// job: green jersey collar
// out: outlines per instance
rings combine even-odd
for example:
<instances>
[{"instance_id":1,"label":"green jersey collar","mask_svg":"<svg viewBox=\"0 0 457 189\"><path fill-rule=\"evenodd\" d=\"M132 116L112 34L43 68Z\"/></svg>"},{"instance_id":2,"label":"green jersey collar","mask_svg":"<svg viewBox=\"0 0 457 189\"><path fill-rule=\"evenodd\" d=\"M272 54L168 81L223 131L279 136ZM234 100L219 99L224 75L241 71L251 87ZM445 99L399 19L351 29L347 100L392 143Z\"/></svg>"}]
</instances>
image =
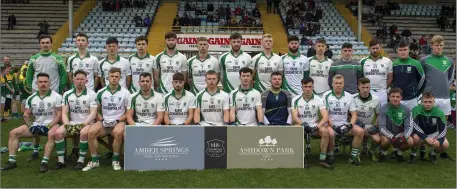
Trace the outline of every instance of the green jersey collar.
<instances>
[{"instance_id":1,"label":"green jersey collar","mask_svg":"<svg viewBox=\"0 0 457 189\"><path fill-rule=\"evenodd\" d=\"M76 97L79 97L83 95L87 95L87 89L85 86L81 94L79 96L76 92L76 88L75 87L73 92L75 93Z\"/></svg>"},{"instance_id":2,"label":"green jersey collar","mask_svg":"<svg viewBox=\"0 0 457 189\"><path fill-rule=\"evenodd\" d=\"M176 98L176 93L174 89L173 89L171 93L172 96ZM186 92L186 90L182 89L182 96L180 97L185 96Z\"/></svg>"},{"instance_id":3,"label":"green jersey collar","mask_svg":"<svg viewBox=\"0 0 457 189\"><path fill-rule=\"evenodd\" d=\"M145 56L143 57L139 57L138 52L137 52L133 55L136 57L141 60L147 58L151 57L149 56L151 55L147 52Z\"/></svg>"},{"instance_id":4,"label":"green jersey collar","mask_svg":"<svg viewBox=\"0 0 457 189\"><path fill-rule=\"evenodd\" d=\"M324 60L320 61L317 57L318 56L313 56L312 59L316 60L320 63L321 63L328 60L328 58L324 56Z\"/></svg>"},{"instance_id":5,"label":"green jersey collar","mask_svg":"<svg viewBox=\"0 0 457 189\"><path fill-rule=\"evenodd\" d=\"M118 86L115 92L114 93L110 91L112 90L110 88L108 84L107 89L111 94L113 94L121 90L121 86L119 83Z\"/></svg>"},{"instance_id":6,"label":"green jersey collar","mask_svg":"<svg viewBox=\"0 0 457 189\"><path fill-rule=\"evenodd\" d=\"M230 50L230 54L235 57L237 57L241 55L242 53L243 55L243 52L240 48L238 55L236 56L234 55L232 50Z\"/></svg>"},{"instance_id":7,"label":"green jersey collar","mask_svg":"<svg viewBox=\"0 0 457 189\"><path fill-rule=\"evenodd\" d=\"M372 96L370 92L369 95L366 99L365 101L361 96L360 93L356 96L363 102L366 102L372 100Z\"/></svg>"},{"instance_id":8,"label":"green jersey collar","mask_svg":"<svg viewBox=\"0 0 457 189\"><path fill-rule=\"evenodd\" d=\"M377 58L377 60L379 60L383 58L383 57L380 53ZM367 57L370 59L374 60L371 54Z\"/></svg>"},{"instance_id":9,"label":"green jersey collar","mask_svg":"<svg viewBox=\"0 0 457 189\"><path fill-rule=\"evenodd\" d=\"M251 87L247 89L242 89L240 85L239 90L241 92L245 92L243 93L251 91L254 89Z\"/></svg>"},{"instance_id":10,"label":"green jersey collar","mask_svg":"<svg viewBox=\"0 0 457 189\"><path fill-rule=\"evenodd\" d=\"M294 55L289 51L287 55L293 59L295 59L299 57L301 56L299 55L301 55L299 51L297 51L297 55L296 56Z\"/></svg>"},{"instance_id":11,"label":"green jersey collar","mask_svg":"<svg viewBox=\"0 0 457 189\"><path fill-rule=\"evenodd\" d=\"M302 94L302 99L306 101L307 102L308 102L314 99L314 94L313 92L309 100L306 100Z\"/></svg>"},{"instance_id":12,"label":"green jersey collar","mask_svg":"<svg viewBox=\"0 0 457 189\"><path fill-rule=\"evenodd\" d=\"M196 55L196 59L200 61L201 62L203 62L209 59L210 59L210 55L208 53L207 55L203 61L201 60L198 54Z\"/></svg>"},{"instance_id":13,"label":"green jersey collar","mask_svg":"<svg viewBox=\"0 0 457 189\"><path fill-rule=\"evenodd\" d=\"M86 54L84 58L90 58L90 56L89 52L86 52ZM81 59L80 56L79 52L76 52L76 56L75 54L76 57Z\"/></svg>"},{"instance_id":14,"label":"green jersey collar","mask_svg":"<svg viewBox=\"0 0 457 189\"><path fill-rule=\"evenodd\" d=\"M331 94L334 96L338 99L342 98L343 96L344 98L344 92L345 94L344 89L341 93L341 97L337 97L336 94L332 88Z\"/></svg>"},{"instance_id":15,"label":"green jersey collar","mask_svg":"<svg viewBox=\"0 0 457 189\"><path fill-rule=\"evenodd\" d=\"M263 56L268 59L268 60L272 58L274 54L273 52L270 52L270 57L267 57L265 53L262 51L261 54L261 56Z\"/></svg>"},{"instance_id":16,"label":"green jersey collar","mask_svg":"<svg viewBox=\"0 0 457 189\"><path fill-rule=\"evenodd\" d=\"M410 61L412 59L408 56L407 58L399 58L400 62L406 63Z\"/></svg>"},{"instance_id":17,"label":"green jersey collar","mask_svg":"<svg viewBox=\"0 0 457 189\"><path fill-rule=\"evenodd\" d=\"M169 56L166 49L163 51L163 54L169 57L172 57L178 54L180 52L176 49L175 48L175 53L171 56Z\"/></svg>"},{"instance_id":18,"label":"green jersey collar","mask_svg":"<svg viewBox=\"0 0 457 189\"><path fill-rule=\"evenodd\" d=\"M441 55L433 54L432 52L432 57L439 58L443 58L444 56L443 52Z\"/></svg>"},{"instance_id":19,"label":"green jersey collar","mask_svg":"<svg viewBox=\"0 0 457 189\"><path fill-rule=\"evenodd\" d=\"M50 49L49 51L45 52L47 51L40 51L41 56L48 56L52 54L52 52Z\"/></svg>"},{"instance_id":20,"label":"green jersey collar","mask_svg":"<svg viewBox=\"0 0 457 189\"><path fill-rule=\"evenodd\" d=\"M117 55L116 60L115 62L110 62L108 58L108 56L107 56L105 61L109 62L110 64L114 64L116 62L120 61L120 57L121 56Z\"/></svg>"},{"instance_id":21,"label":"green jersey collar","mask_svg":"<svg viewBox=\"0 0 457 189\"><path fill-rule=\"evenodd\" d=\"M37 92L38 95L40 99L43 99L47 97L51 96L52 90L49 89L45 94L45 96L43 97L39 96L39 92Z\"/></svg>"},{"instance_id":22,"label":"green jersey collar","mask_svg":"<svg viewBox=\"0 0 457 189\"><path fill-rule=\"evenodd\" d=\"M143 98L143 99L147 100L152 97L154 96L154 90L152 89L150 89L150 96L148 98L144 98L142 91L141 89L139 92L139 93Z\"/></svg>"},{"instance_id":23,"label":"green jersey collar","mask_svg":"<svg viewBox=\"0 0 457 189\"><path fill-rule=\"evenodd\" d=\"M218 88L217 87L216 93L212 94L208 91L208 88L205 88L205 92L206 92L212 96L218 93L220 93L220 89Z\"/></svg>"}]
</instances>

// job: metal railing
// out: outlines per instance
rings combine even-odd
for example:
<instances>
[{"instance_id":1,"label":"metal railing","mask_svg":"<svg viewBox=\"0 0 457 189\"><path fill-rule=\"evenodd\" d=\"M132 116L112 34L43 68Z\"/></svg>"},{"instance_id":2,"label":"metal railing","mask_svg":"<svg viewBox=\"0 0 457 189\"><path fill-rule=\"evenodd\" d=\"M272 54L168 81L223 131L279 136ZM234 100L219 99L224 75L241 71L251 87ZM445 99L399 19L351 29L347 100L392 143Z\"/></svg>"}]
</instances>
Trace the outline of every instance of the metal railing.
<instances>
[{"instance_id":1,"label":"metal railing","mask_svg":"<svg viewBox=\"0 0 457 189\"><path fill-rule=\"evenodd\" d=\"M262 34L268 29L265 27L238 27L218 26L172 26L169 30L178 33L208 33L212 34L225 33L238 32L248 34L248 33L257 34Z\"/></svg>"}]
</instances>

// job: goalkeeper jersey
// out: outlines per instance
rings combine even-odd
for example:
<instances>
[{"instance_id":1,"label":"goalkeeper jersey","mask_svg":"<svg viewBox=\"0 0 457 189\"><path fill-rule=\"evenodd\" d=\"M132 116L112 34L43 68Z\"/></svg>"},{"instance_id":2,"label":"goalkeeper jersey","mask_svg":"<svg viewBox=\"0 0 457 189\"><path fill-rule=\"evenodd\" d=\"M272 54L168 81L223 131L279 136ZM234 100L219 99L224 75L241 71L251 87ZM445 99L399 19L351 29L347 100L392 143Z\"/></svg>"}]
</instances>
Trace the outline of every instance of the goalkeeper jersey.
<instances>
[{"instance_id":1,"label":"goalkeeper jersey","mask_svg":"<svg viewBox=\"0 0 457 189\"><path fill-rule=\"evenodd\" d=\"M55 116L55 110L56 108L60 108L62 104L62 96L56 92L51 90L49 90L45 95L44 97L40 97L38 92L33 93L30 97L27 98L25 106L26 109L30 109L32 114L35 118L33 125L46 125L50 124Z\"/></svg>"},{"instance_id":2,"label":"goalkeeper jersey","mask_svg":"<svg viewBox=\"0 0 457 189\"><path fill-rule=\"evenodd\" d=\"M64 93L62 101L62 106L68 106L69 117L71 122L80 123L84 122L85 119L89 116L91 107L92 108L97 108L96 95L96 93L89 89L85 88L81 94L76 94L76 89L74 88Z\"/></svg>"},{"instance_id":3,"label":"goalkeeper jersey","mask_svg":"<svg viewBox=\"0 0 457 189\"><path fill-rule=\"evenodd\" d=\"M38 90L36 83L36 76L40 73L46 73L49 75L50 89L59 93L62 93L67 83L67 75L65 67L63 58L59 55L50 51L48 52L41 52L34 55L30 58L26 75L28 87L34 91Z\"/></svg>"}]
</instances>

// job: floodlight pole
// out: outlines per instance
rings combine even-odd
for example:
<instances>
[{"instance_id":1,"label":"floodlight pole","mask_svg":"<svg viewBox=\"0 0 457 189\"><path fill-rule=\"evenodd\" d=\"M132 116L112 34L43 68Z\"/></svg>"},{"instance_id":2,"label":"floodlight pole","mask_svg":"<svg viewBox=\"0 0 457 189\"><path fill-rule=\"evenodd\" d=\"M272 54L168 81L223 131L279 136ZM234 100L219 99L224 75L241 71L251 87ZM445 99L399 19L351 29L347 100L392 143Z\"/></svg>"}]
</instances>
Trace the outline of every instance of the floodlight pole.
<instances>
[{"instance_id":1,"label":"floodlight pole","mask_svg":"<svg viewBox=\"0 0 457 189\"><path fill-rule=\"evenodd\" d=\"M358 31L357 29L358 35L357 33L358 37L358 41L361 42L362 40L361 38L362 34L361 36L362 24L361 22L362 18L362 0L358 0L358 18L357 16L358 20Z\"/></svg>"},{"instance_id":2,"label":"floodlight pole","mask_svg":"<svg viewBox=\"0 0 457 189\"><path fill-rule=\"evenodd\" d=\"M69 25L69 37L72 38L73 38L73 0L69 0L68 3L68 9Z\"/></svg>"}]
</instances>

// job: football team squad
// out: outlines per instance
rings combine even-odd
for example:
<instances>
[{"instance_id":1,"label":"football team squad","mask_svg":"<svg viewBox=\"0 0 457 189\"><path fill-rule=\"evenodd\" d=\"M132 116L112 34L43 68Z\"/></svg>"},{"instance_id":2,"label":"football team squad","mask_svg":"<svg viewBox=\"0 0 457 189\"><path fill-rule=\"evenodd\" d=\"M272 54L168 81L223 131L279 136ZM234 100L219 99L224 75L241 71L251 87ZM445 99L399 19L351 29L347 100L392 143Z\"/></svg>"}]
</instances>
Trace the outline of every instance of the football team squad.
<instances>
[{"instance_id":1,"label":"football team squad","mask_svg":"<svg viewBox=\"0 0 457 189\"><path fill-rule=\"evenodd\" d=\"M381 46L375 38L369 42L370 55L358 62L352 58L352 43L343 43L341 50L341 59L334 62L323 55L327 48L325 39L317 39L315 45L316 55L308 58L299 52L299 39L296 35L287 37L289 53L281 56L272 52L273 42L272 34L264 34L261 41L262 51L253 57L241 50L243 39L239 33L231 33L230 38L231 50L216 58L208 53L208 39L202 36L197 39L198 55L188 58L176 49L177 35L171 32L165 35L166 46L164 51L154 56L146 52L148 40L144 35L135 39L137 52L125 58L118 55L119 45L117 38L109 37L106 41L106 57L101 60L88 52L89 36L80 32L75 40L78 51L65 61L62 57L52 51L52 37L44 35L39 38L41 51L33 56L20 72L22 88L20 97L24 108L23 116L25 124L10 130L8 142L9 157L2 170L17 168L16 157L20 138L33 138L34 150L28 161L39 159L38 146L41 136L48 136L40 166L40 172L46 172L54 146L58 155L56 169L65 168L66 137L74 137L72 154L76 162L73 169L87 171L99 167L98 138L109 136L110 151L104 156L112 159L113 170L121 170L120 158L126 125L189 125L212 126L259 126L270 125L303 127L307 143L305 152L311 152L309 139L314 137L320 139L319 166L333 170L335 155L339 150L339 145L350 145L349 163L360 167L360 155L370 156L373 161L385 161L391 158L403 163L403 152L410 150L409 163L416 163L416 152L420 153L420 159L425 160L426 149L428 145L428 160L437 164L437 153L443 158L450 158L445 151L449 145L446 135L451 109L451 92L455 90L454 75L455 64L452 59L443 55L444 39L438 35L432 38L433 53L418 61L409 57L409 44L400 42L397 52L399 58L393 62L380 54ZM85 156L89 152L92 159L85 165ZM394 151L388 157L387 150L392 146ZM307 157L303 162L308 168ZM6 96L2 95L2 104Z\"/></svg>"}]
</instances>

